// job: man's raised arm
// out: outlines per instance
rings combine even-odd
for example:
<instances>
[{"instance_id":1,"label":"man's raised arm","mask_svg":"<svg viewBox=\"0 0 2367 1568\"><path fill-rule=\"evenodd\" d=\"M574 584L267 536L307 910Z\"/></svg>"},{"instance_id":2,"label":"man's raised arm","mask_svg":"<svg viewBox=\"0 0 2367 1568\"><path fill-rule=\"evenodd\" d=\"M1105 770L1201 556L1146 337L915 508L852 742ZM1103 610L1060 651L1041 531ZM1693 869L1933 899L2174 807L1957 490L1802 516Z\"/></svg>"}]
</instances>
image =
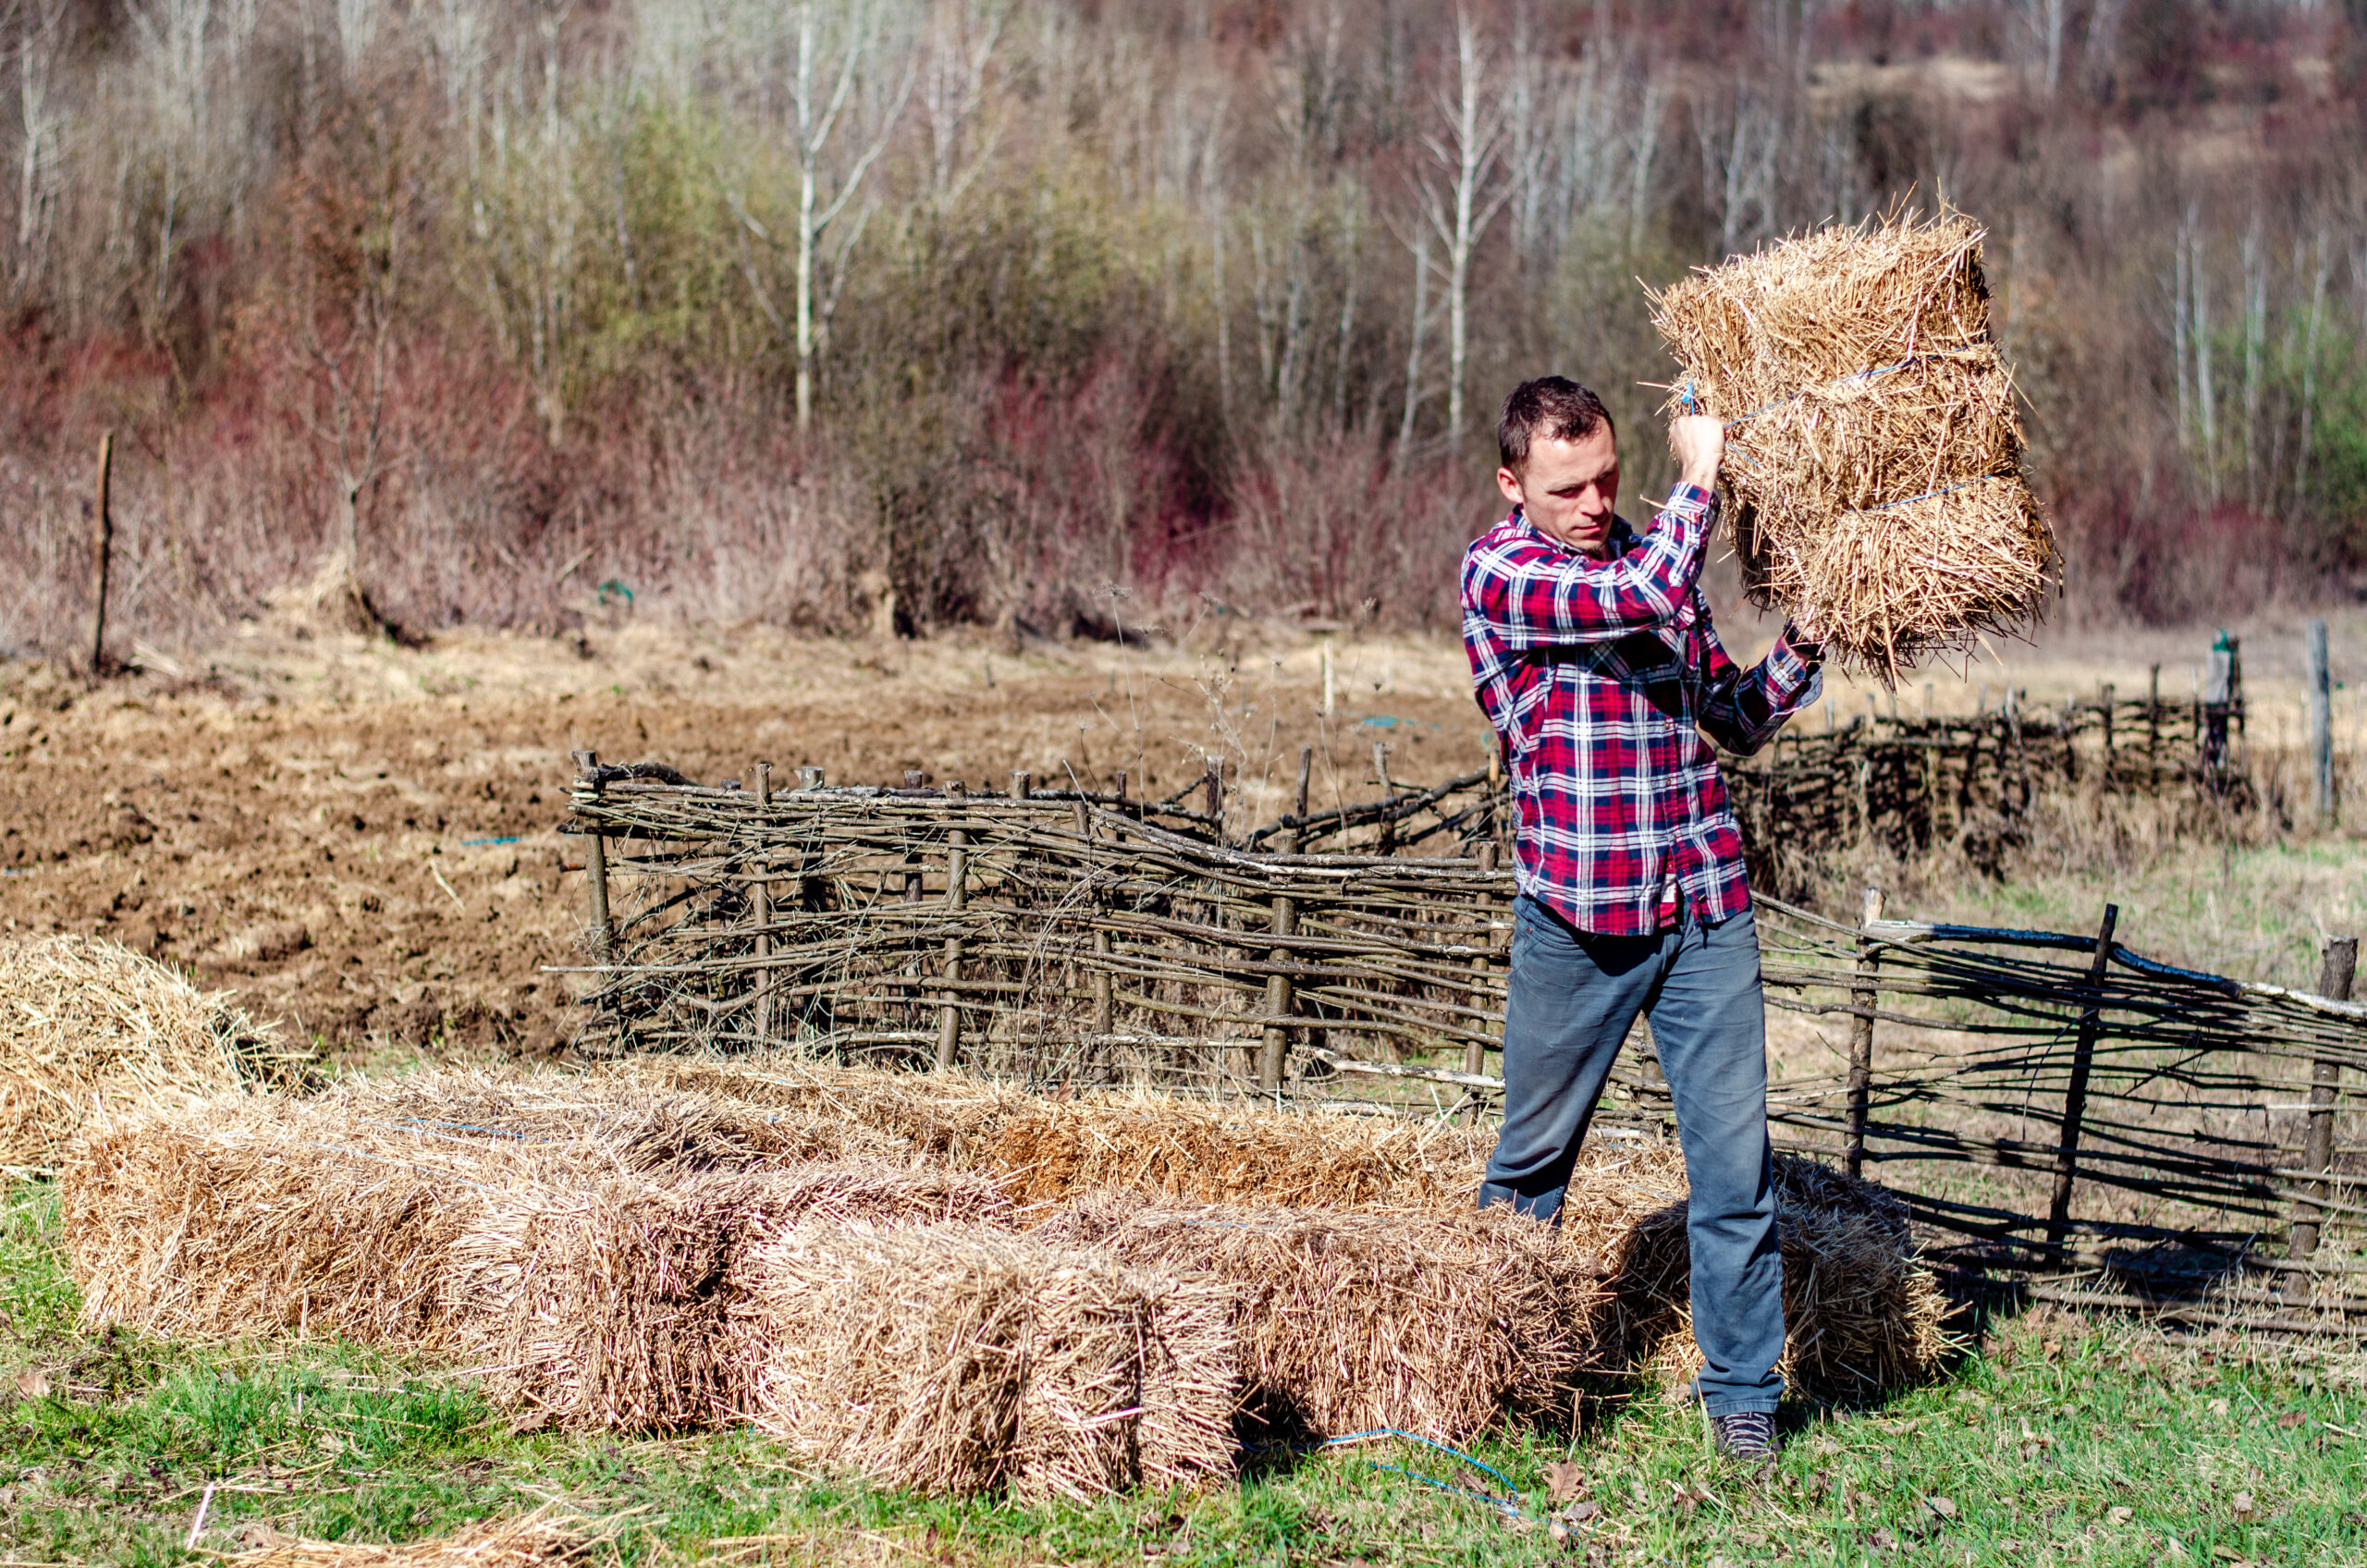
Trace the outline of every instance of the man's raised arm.
<instances>
[{"instance_id":1,"label":"man's raised arm","mask_svg":"<svg viewBox=\"0 0 2367 1568\"><path fill-rule=\"evenodd\" d=\"M1680 486L1656 518L1644 549L1605 562L1532 541L1473 548L1465 563L1461 594L1466 617L1477 615L1506 647L1515 649L1617 639L1670 621L1686 599L1699 575L1713 498L1706 492Z\"/></svg>"},{"instance_id":2,"label":"man's raised arm","mask_svg":"<svg viewBox=\"0 0 2367 1568\"><path fill-rule=\"evenodd\" d=\"M1699 576L1714 504L1712 490L1723 448L1723 429L1712 417L1688 416L1672 422L1671 438L1684 478L1656 518L1643 548L1609 561L1555 548L1540 540L1476 545L1466 557L1461 586L1466 622L1476 619L1510 650L1615 639L1671 621L1686 602Z\"/></svg>"}]
</instances>

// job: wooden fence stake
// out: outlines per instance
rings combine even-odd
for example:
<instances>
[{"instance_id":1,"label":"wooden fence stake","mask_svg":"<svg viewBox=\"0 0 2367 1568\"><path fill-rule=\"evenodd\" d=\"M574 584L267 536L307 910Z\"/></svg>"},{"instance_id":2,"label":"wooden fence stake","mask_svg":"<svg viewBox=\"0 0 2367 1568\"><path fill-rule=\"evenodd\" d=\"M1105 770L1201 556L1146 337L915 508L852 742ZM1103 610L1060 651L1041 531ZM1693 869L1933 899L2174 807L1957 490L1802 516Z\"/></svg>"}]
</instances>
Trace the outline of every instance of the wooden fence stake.
<instances>
[{"instance_id":1,"label":"wooden fence stake","mask_svg":"<svg viewBox=\"0 0 2367 1568\"><path fill-rule=\"evenodd\" d=\"M2101 684L2099 707L2101 717L2103 759L2102 783L2107 790L2113 786L2116 761L2115 732L2115 707L2116 689L2113 683L2106 682Z\"/></svg>"},{"instance_id":2,"label":"wooden fence stake","mask_svg":"<svg viewBox=\"0 0 2367 1568\"><path fill-rule=\"evenodd\" d=\"M2161 780L2159 752L2161 703L2160 694L2160 663L2150 665L2149 679L2147 752L2148 780L2150 790L2159 790Z\"/></svg>"},{"instance_id":3,"label":"wooden fence stake","mask_svg":"<svg viewBox=\"0 0 2367 1568\"><path fill-rule=\"evenodd\" d=\"M1385 810L1393 801L1393 788L1390 781L1387 766L1387 744L1378 740L1373 742L1372 753L1375 773L1380 790L1380 796ZM1393 817L1385 815L1380 826L1378 852L1382 855L1393 855L1396 846L1396 825Z\"/></svg>"},{"instance_id":4,"label":"wooden fence stake","mask_svg":"<svg viewBox=\"0 0 2367 1568\"><path fill-rule=\"evenodd\" d=\"M963 939L957 935L946 937L943 951L944 976L950 986L942 997L935 1065L940 1071L950 1069L957 1060L960 1037L959 991L950 988L960 981L963 950ZM956 825L948 828L949 864L946 909L956 924L965 906L967 838L965 829ZM945 790L954 810L961 810L965 789L959 780L948 783ZM1080 802L1079 815L1085 815Z\"/></svg>"},{"instance_id":5,"label":"wooden fence stake","mask_svg":"<svg viewBox=\"0 0 2367 1568\"><path fill-rule=\"evenodd\" d=\"M757 812L757 876L752 885L752 913L756 930L753 949L758 963L754 1006L754 1034L759 1049L768 1046L770 1040L773 974L768 961L771 951L771 908L768 851L763 846L762 835L768 814L771 790L769 761L758 760L754 764L753 774Z\"/></svg>"},{"instance_id":6,"label":"wooden fence stake","mask_svg":"<svg viewBox=\"0 0 2367 1568\"><path fill-rule=\"evenodd\" d=\"M2336 815L2332 740L2331 691L2326 621L2314 619L2306 623L2306 689L2309 720L2309 736L2317 820L2322 824L2331 823Z\"/></svg>"},{"instance_id":7,"label":"wooden fence stake","mask_svg":"<svg viewBox=\"0 0 2367 1568\"><path fill-rule=\"evenodd\" d=\"M613 961L613 933L610 918L604 836L595 833L586 836L586 864L589 935L595 962L606 965ZM578 782L587 784L596 796L600 790L597 752L586 750L572 753Z\"/></svg>"},{"instance_id":8,"label":"wooden fence stake","mask_svg":"<svg viewBox=\"0 0 2367 1568\"><path fill-rule=\"evenodd\" d=\"M112 431L103 433L98 454L96 489L92 540L92 603L89 648L89 673L94 678L104 675L109 668L104 652L105 614L109 589L112 533L111 505Z\"/></svg>"},{"instance_id":9,"label":"wooden fence stake","mask_svg":"<svg viewBox=\"0 0 2367 1568\"><path fill-rule=\"evenodd\" d=\"M1846 1174L1858 1178L1862 1169L1873 1056L1873 1016L1880 997L1876 979L1879 964L1879 944L1864 936L1864 929L1882 918L1883 897L1880 888L1869 888L1864 890L1857 973L1858 983L1851 991L1853 1011L1850 1027L1847 1089Z\"/></svg>"},{"instance_id":10,"label":"wooden fence stake","mask_svg":"<svg viewBox=\"0 0 2367 1568\"><path fill-rule=\"evenodd\" d=\"M1488 1001L1487 982L1497 940L1497 924L1491 918L1490 937L1485 949L1472 962L1476 982L1472 991L1472 1006L1485 1014ZM1478 1074L1483 1071L1485 1046L1480 1039L1466 1042L1463 1069L1466 1073ZM1479 868L1483 873L1492 875L1497 870L1499 859L1498 845L1492 840L1479 843L1476 851ZM1476 1026L1485 1030L1484 1019Z\"/></svg>"},{"instance_id":11,"label":"wooden fence stake","mask_svg":"<svg viewBox=\"0 0 2367 1568\"><path fill-rule=\"evenodd\" d=\"M1260 1095L1278 1096L1284 1083L1289 1027L1274 1021L1291 1015L1294 1006L1294 984L1291 975L1277 973L1268 976L1265 1010L1269 1020L1264 1030L1259 1066ZM1288 938L1295 935L1295 903L1288 895L1277 895L1272 901L1271 932L1278 938ZM1306 814L1311 778L1312 748L1302 747L1293 815L1303 819ZM1281 834L1281 853L1295 856L1300 851L1300 831L1294 827ZM1294 955L1292 948L1279 945L1269 950L1269 962L1280 964L1291 963Z\"/></svg>"},{"instance_id":12,"label":"wooden fence stake","mask_svg":"<svg viewBox=\"0 0 2367 1568\"><path fill-rule=\"evenodd\" d=\"M2103 1032L2100 992L2107 972L2117 917L2117 905L2105 904L2088 979L2091 999L2079 1018L2066 1099L2047 1231L2047 1247L2052 1257L2059 1261L2068 1233L2070 1203L2077 1173L2077 1160L2094 1048Z\"/></svg>"},{"instance_id":13,"label":"wooden fence stake","mask_svg":"<svg viewBox=\"0 0 2367 1568\"><path fill-rule=\"evenodd\" d=\"M2340 1082L2340 1062L2322 1057L2313 1065L2303 1167L2310 1171L2324 1172L2332 1170L2336 1102ZM2336 1000L2348 1000L2356 971L2359 941L2356 937L2331 937L2324 945L2319 994ZM2305 1191L2312 1219L2295 1220L2288 1256L2298 1259L2311 1256L2320 1244L2322 1224L2328 1212L2329 1182L2313 1181Z\"/></svg>"},{"instance_id":14,"label":"wooden fence stake","mask_svg":"<svg viewBox=\"0 0 2367 1568\"><path fill-rule=\"evenodd\" d=\"M1224 789L1222 758L1215 754L1208 753L1204 755L1204 777L1207 814L1215 825L1214 831L1219 843L1223 841Z\"/></svg>"}]
</instances>

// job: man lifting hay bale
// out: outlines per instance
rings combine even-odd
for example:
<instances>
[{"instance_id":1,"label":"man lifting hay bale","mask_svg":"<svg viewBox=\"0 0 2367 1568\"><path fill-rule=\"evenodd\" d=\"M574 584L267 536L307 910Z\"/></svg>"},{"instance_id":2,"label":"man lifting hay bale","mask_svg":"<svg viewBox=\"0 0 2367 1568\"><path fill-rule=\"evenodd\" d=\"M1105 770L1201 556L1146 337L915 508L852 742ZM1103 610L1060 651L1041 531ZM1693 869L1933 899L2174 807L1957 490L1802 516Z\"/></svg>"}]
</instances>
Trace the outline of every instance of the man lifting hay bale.
<instances>
[{"instance_id":1,"label":"man lifting hay bale","mask_svg":"<svg viewBox=\"0 0 2367 1568\"><path fill-rule=\"evenodd\" d=\"M1478 699L1505 749L1516 820L1517 895L1503 1040L1504 1121L1478 1200L1554 1220L1613 1062L1638 1012L1646 1012L1675 1105L1689 1184L1692 1326L1706 1363L1696 1381L1723 1452L1755 1461L1772 1456L1785 1330L1765 1098L1766 1071L1759 956L1739 833L1708 737L1740 753L1757 750L1820 691L1818 642L1790 624L1758 666L1739 669L1720 646L1699 582L1724 440L1717 419L1685 415L1670 428L1682 479L1646 533L1615 514L1620 469L1615 429L1597 396L1563 377L1525 382L1507 399L1499 429L1501 490L1515 509L1469 547L1461 575L1465 633Z\"/></svg>"}]
</instances>

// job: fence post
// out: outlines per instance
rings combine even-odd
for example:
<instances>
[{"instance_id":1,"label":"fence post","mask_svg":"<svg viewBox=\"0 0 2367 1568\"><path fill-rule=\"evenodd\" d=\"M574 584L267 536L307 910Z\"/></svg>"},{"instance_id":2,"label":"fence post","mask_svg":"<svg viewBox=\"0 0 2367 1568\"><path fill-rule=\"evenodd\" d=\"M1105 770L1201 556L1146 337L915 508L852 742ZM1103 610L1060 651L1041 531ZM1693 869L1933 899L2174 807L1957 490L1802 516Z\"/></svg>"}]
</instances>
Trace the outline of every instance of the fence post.
<instances>
[{"instance_id":1,"label":"fence post","mask_svg":"<svg viewBox=\"0 0 2367 1568\"><path fill-rule=\"evenodd\" d=\"M1873 1055L1873 1012L1878 1005L1879 945L1865 935L1865 929L1882 918L1883 897L1880 888L1867 888L1863 894L1860 938L1858 945L1857 983L1851 989L1852 1013L1850 1029L1847 1090L1846 1174L1858 1178L1862 1169Z\"/></svg>"},{"instance_id":2,"label":"fence post","mask_svg":"<svg viewBox=\"0 0 2367 1568\"><path fill-rule=\"evenodd\" d=\"M2159 758L2160 716L2160 665L2157 661L2150 667L2146 749L2149 790L2158 792L2161 783Z\"/></svg>"},{"instance_id":3,"label":"fence post","mask_svg":"<svg viewBox=\"0 0 2367 1568\"><path fill-rule=\"evenodd\" d=\"M1204 778L1207 814L1212 820L1214 836L1219 845L1224 842L1224 800L1223 762L1220 756L1213 753L1204 753Z\"/></svg>"},{"instance_id":4,"label":"fence post","mask_svg":"<svg viewBox=\"0 0 2367 1568\"><path fill-rule=\"evenodd\" d=\"M2070 1202L2076 1179L2078 1152L2094 1049L2102 1032L2101 990L2109 962L2117 915L2117 905L2105 904L2088 979L2090 999L2079 1019L2065 1106L2048 1224L2048 1250L2058 1262L2068 1232Z\"/></svg>"},{"instance_id":5,"label":"fence post","mask_svg":"<svg viewBox=\"0 0 2367 1568\"><path fill-rule=\"evenodd\" d=\"M1259 1086L1261 1095L1280 1095L1284 1079L1288 1037L1287 1026L1275 1021L1290 1015L1294 1004L1293 978L1287 974L1277 973L1268 975L1265 1009L1269 1021L1264 1029L1259 1067ZM1295 904L1288 895L1277 895L1272 901L1271 932L1278 938L1288 938L1295 934ZM1311 778L1312 747L1302 747L1293 815L1303 819L1306 811ZM1300 832L1294 827L1281 835L1282 853L1295 856L1300 851ZM1278 946L1269 950L1269 962L1277 964L1292 963L1294 954L1291 947Z\"/></svg>"},{"instance_id":6,"label":"fence post","mask_svg":"<svg viewBox=\"0 0 2367 1568\"><path fill-rule=\"evenodd\" d=\"M2310 1172L2327 1172L2332 1169L2335 1107L2340 1078L2340 1062L2322 1057L2314 1063L2309 1104L2310 1109L2303 1164ZM2331 937L2324 945L2319 994L2339 1001L2349 998L2356 969L2359 941L2356 937ZM2319 1180L2304 1190L2313 1219L2295 1220L2288 1256L2305 1258L2317 1249L2329 1200L2329 1183Z\"/></svg>"},{"instance_id":7,"label":"fence post","mask_svg":"<svg viewBox=\"0 0 2367 1568\"><path fill-rule=\"evenodd\" d=\"M1393 789L1389 777L1386 759L1388 748L1385 742L1376 740L1372 745L1372 754L1377 782L1380 787L1384 815L1380 825L1378 852L1383 856L1393 854L1396 847L1396 823L1389 811L1393 802Z\"/></svg>"},{"instance_id":8,"label":"fence post","mask_svg":"<svg viewBox=\"0 0 2367 1568\"><path fill-rule=\"evenodd\" d=\"M960 981L963 946L962 937L957 934L947 937L943 950L944 974L949 987L942 995L935 1065L939 1072L953 1067L958 1053L960 1037L959 993L951 987ZM959 928L958 917L965 907L967 831L960 826L948 827L949 865L946 908ZM965 790L961 781L953 780L945 787L950 811L963 810Z\"/></svg>"},{"instance_id":9,"label":"fence post","mask_svg":"<svg viewBox=\"0 0 2367 1568\"><path fill-rule=\"evenodd\" d=\"M2307 689L2310 739L2317 820L2323 825L2331 823L2336 817L2336 802L2332 740L2331 689L2326 621L2313 619L2306 624Z\"/></svg>"},{"instance_id":10,"label":"fence post","mask_svg":"<svg viewBox=\"0 0 2367 1568\"><path fill-rule=\"evenodd\" d=\"M2000 784L1999 792L2001 811L2005 805L2005 753L2010 750L2013 765L2014 802L2012 812L2017 815L2028 807L2031 791L2029 779L2029 765L2021 725L2020 690L2009 684L2004 689L1999 765Z\"/></svg>"},{"instance_id":11,"label":"fence post","mask_svg":"<svg viewBox=\"0 0 2367 1568\"><path fill-rule=\"evenodd\" d=\"M773 978L768 960L771 953L771 913L768 851L764 849L762 835L768 815L771 764L760 759L754 764L753 772L757 815L757 841L756 876L752 884L752 913L756 929L753 949L758 962L754 1005L754 1034L759 1049L769 1045Z\"/></svg>"},{"instance_id":12,"label":"fence post","mask_svg":"<svg viewBox=\"0 0 2367 1568\"><path fill-rule=\"evenodd\" d=\"M1476 1027L1486 1033L1487 982L1497 946L1499 925L1490 915L1490 934L1481 952L1473 962L1475 983L1472 993L1474 1009L1482 1015ZM1483 1071L1485 1046L1479 1039L1466 1042L1463 1071L1476 1075ZM1497 845L1490 840L1478 846L1477 856L1481 872L1491 876L1497 871L1500 858Z\"/></svg>"},{"instance_id":13,"label":"fence post","mask_svg":"<svg viewBox=\"0 0 2367 1568\"><path fill-rule=\"evenodd\" d=\"M89 671L93 678L104 675L109 668L104 654L105 612L109 589L112 536L111 485L113 432L103 432L97 461L97 476L92 540L92 603L90 637Z\"/></svg>"},{"instance_id":14,"label":"fence post","mask_svg":"<svg viewBox=\"0 0 2367 1568\"><path fill-rule=\"evenodd\" d=\"M610 918L604 835L595 832L586 836L587 901L591 945L595 962L605 965L613 960L613 934ZM600 793L599 768L596 752L585 750L572 753L578 784L588 788L595 797Z\"/></svg>"},{"instance_id":15,"label":"fence post","mask_svg":"<svg viewBox=\"0 0 2367 1568\"><path fill-rule=\"evenodd\" d=\"M2107 789L2113 788L2116 760L2115 731L2115 708L2117 689L2112 682L2104 682L2100 685L2099 711L2101 716L2103 757L2102 785Z\"/></svg>"}]
</instances>

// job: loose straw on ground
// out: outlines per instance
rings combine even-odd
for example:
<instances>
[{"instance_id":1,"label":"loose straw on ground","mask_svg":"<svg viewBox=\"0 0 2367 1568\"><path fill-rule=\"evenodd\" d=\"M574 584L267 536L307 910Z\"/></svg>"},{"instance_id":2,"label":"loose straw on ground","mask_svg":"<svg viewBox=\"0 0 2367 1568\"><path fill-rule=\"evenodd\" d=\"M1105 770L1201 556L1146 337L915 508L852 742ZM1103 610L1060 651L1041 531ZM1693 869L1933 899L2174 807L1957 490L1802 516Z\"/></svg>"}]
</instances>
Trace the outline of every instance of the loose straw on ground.
<instances>
[{"instance_id":1,"label":"loose straw on ground","mask_svg":"<svg viewBox=\"0 0 2367 1568\"><path fill-rule=\"evenodd\" d=\"M88 1118L103 1108L126 1110L237 1087L244 1082L278 1082L301 1071L303 1058L280 1047L272 1032L236 1008L227 993L202 993L171 969L104 939L64 936L0 947L0 1166L46 1167Z\"/></svg>"},{"instance_id":2,"label":"loose straw on ground","mask_svg":"<svg viewBox=\"0 0 2367 1568\"><path fill-rule=\"evenodd\" d=\"M551 1503L527 1515L476 1523L448 1536L400 1544L313 1540L264 1529L260 1545L227 1555L221 1560L230 1568L529 1568L583 1561L605 1538Z\"/></svg>"}]
</instances>

